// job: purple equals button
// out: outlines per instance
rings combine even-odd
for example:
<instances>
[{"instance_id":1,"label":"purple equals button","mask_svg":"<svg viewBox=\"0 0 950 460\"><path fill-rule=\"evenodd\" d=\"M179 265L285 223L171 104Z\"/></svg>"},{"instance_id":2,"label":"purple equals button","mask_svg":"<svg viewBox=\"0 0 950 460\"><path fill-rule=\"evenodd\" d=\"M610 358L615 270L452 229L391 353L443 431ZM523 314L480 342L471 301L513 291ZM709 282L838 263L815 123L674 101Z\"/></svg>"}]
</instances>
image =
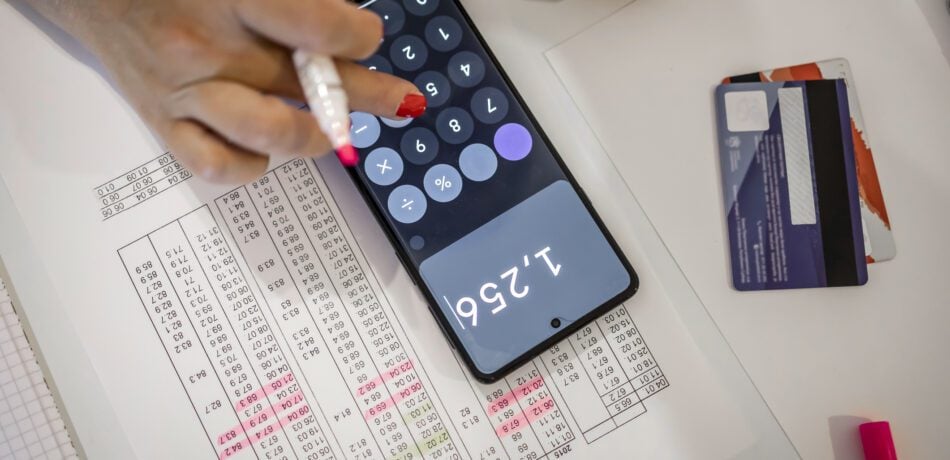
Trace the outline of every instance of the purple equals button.
<instances>
[{"instance_id":1,"label":"purple equals button","mask_svg":"<svg viewBox=\"0 0 950 460\"><path fill-rule=\"evenodd\" d=\"M497 130L494 139L494 143L495 149L500 156L510 161L518 161L524 159L531 151L533 144L533 140L529 131L522 125L515 123L510 123L502 126Z\"/></svg>"}]
</instances>

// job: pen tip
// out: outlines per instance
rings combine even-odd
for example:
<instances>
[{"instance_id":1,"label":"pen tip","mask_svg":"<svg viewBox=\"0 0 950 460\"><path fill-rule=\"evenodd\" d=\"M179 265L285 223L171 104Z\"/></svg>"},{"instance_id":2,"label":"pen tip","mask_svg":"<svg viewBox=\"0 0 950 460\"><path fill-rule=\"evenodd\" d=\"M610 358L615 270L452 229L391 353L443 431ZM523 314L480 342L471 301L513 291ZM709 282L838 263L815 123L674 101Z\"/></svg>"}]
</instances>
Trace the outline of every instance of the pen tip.
<instances>
[{"instance_id":1,"label":"pen tip","mask_svg":"<svg viewBox=\"0 0 950 460\"><path fill-rule=\"evenodd\" d=\"M347 167L352 167L357 165L359 160L358 154L356 150L352 144L346 144L337 149L336 152L338 158L343 165Z\"/></svg>"}]
</instances>

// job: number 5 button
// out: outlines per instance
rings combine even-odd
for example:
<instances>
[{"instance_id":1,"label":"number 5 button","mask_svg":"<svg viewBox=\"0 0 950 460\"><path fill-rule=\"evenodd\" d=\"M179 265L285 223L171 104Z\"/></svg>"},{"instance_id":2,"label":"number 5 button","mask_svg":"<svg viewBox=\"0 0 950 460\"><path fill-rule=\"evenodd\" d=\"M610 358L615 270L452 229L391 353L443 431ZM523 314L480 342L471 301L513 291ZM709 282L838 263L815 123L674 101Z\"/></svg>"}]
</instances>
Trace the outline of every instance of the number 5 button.
<instances>
[{"instance_id":1,"label":"number 5 button","mask_svg":"<svg viewBox=\"0 0 950 460\"><path fill-rule=\"evenodd\" d=\"M500 122L506 117L509 107L508 101L504 94L498 89L491 87L486 87L476 91L472 99L472 111L477 119L486 124L494 124Z\"/></svg>"},{"instance_id":2,"label":"number 5 button","mask_svg":"<svg viewBox=\"0 0 950 460\"><path fill-rule=\"evenodd\" d=\"M450 59L448 67L449 76L455 84L467 88L471 88L478 85L485 75L485 67L483 61L474 53L467 51L461 51Z\"/></svg>"},{"instance_id":3,"label":"number 5 button","mask_svg":"<svg viewBox=\"0 0 950 460\"><path fill-rule=\"evenodd\" d=\"M395 66L405 71L415 71L422 67L427 59L428 55L428 51L425 45L421 39L417 37L409 35L405 35L397 38L390 47L390 57Z\"/></svg>"}]
</instances>

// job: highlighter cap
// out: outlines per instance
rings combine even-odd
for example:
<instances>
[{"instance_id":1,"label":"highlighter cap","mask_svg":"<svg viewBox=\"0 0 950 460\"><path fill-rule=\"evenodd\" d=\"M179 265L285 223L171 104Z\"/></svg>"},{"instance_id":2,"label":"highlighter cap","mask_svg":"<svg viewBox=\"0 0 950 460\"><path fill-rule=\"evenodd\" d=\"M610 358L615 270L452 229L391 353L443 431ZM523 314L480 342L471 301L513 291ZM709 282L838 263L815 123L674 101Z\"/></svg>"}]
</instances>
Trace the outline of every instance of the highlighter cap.
<instances>
[{"instance_id":1,"label":"highlighter cap","mask_svg":"<svg viewBox=\"0 0 950 460\"><path fill-rule=\"evenodd\" d=\"M891 432L889 423L884 421L864 423L860 425L859 430L865 457L866 460L897 460L897 456Z\"/></svg>"}]
</instances>

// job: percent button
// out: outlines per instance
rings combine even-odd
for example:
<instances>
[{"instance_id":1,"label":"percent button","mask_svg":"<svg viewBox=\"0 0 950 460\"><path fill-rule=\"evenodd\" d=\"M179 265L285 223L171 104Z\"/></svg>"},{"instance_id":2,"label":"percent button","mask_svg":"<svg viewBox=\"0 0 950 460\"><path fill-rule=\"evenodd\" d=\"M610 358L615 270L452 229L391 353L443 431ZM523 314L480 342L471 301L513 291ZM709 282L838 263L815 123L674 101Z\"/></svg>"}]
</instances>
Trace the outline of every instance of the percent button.
<instances>
[{"instance_id":1,"label":"percent button","mask_svg":"<svg viewBox=\"0 0 950 460\"><path fill-rule=\"evenodd\" d=\"M454 168L445 164L439 164L430 168L424 176L424 187L427 194L435 201L442 203L447 203L457 198L461 192L462 188L462 178L459 172Z\"/></svg>"}]
</instances>

